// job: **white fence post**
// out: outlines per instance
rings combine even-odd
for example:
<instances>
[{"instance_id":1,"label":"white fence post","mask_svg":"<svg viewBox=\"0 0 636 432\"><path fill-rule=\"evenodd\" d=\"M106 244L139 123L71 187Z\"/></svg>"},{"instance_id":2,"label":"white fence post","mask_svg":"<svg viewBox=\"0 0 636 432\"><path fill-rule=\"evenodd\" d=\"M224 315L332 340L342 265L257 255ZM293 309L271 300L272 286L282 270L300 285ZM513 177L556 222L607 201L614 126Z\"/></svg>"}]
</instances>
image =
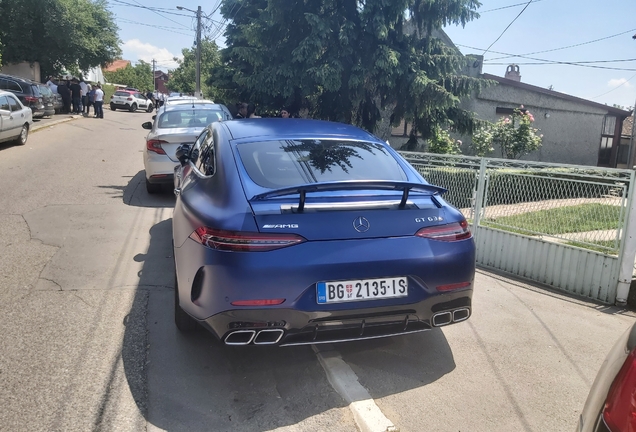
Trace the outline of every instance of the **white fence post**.
<instances>
[{"instance_id":1,"label":"white fence post","mask_svg":"<svg viewBox=\"0 0 636 432\"><path fill-rule=\"evenodd\" d=\"M634 181L636 173L632 172L629 186L628 199L628 211L621 246L618 281L615 304L621 306L626 305L628 297L634 269L634 262L636 258L636 194Z\"/></svg>"},{"instance_id":2,"label":"white fence post","mask_svg":"<svg viewBox=\"0 0 636 432\"><path fill-rule=\"evenodd\" d=\"M485 203L484 202L485 191L486 185L486 172L487 162L486 158L481 158L480 168L478 177L476 197L474 206L473 229L473 234L475 238L478 238L479 224L481 217L482 209Z\"/></svg>"}]
</instances>

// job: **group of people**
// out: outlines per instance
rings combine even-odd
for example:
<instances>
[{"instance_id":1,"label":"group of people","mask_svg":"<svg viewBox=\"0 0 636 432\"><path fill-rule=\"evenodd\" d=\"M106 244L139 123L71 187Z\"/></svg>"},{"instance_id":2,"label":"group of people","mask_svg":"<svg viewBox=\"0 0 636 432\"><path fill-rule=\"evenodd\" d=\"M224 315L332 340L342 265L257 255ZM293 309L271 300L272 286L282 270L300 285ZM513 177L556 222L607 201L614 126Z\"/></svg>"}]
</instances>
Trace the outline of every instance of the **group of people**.
<instances>
[{"instance_id":1,"label":"group of people","mask_svg":"<svg viewBox=\"0 0 636 432\"><path fill-rule=\"evenodd\" d=\"M236 119L249 118L260 118L262 117L256 114L256 108L254 104L250 103L241 102L236 104L236 110L237 112L235 116ZM290 110L285 107L280 110L280 118L291 118Z\"/></svg>"},{"instance_id":2,"label":"group of people","mask_svg":"<svg viewBox=\"0 0 636 432\"><path fill-rule=\"evenodd\" d=\"M83 78L59 79L50 76L47 80L46 84L53 93L61 95L63 105L62 112L68 114L79 114L88 117L90 113L90 107L94 106L94 118L103 118L103 109L104 93L99 83L93 84L86 82Z\"/></svg>"}]
</instances>

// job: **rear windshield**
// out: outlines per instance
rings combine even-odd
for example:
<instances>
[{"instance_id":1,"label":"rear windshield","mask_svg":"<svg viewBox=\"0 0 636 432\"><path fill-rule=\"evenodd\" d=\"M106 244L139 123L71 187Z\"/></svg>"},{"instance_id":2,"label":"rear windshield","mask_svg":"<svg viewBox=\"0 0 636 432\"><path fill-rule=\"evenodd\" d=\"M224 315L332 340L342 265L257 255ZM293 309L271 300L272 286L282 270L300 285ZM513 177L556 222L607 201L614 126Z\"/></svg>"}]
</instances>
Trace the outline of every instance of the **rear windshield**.
<instances>
[{"instance_id":1,"label":"rear windshield","mask_svg":"<svg viewBox=\"0 0 636 432\"><path fill-rule=\"evenodd\" d=\"M159 117L158 128L203 127L211 123L219 121L223 119L223 112L219 110L201 109L191 109L187 110L184 110L165 112Z\"/></svg>"},{"instance_id":2,"label":"rear windshield","mask_svg":"<svg viewBox=\"0 0 636 432\"><path fill-rule=\"evenodd\" d=\"M277 188L302 184L349 180L381 180L404 181L408 179L395 158L380 144L358 141L322 140L287 140L245 143L237 146L240 157L249 176L257 185L269 188Z\"/></svg>"},{"instance_id":3,"label":"rear windshield","mask_svg":"<svg viewBox=\"0 0 636 432\"><path fill-rule=\"evenodd\" d=\"M128 92L122 91L118 91L113 94L116 96L126 96L126 97L130 96L130 93Z\"/></svg>"}]
</instances>

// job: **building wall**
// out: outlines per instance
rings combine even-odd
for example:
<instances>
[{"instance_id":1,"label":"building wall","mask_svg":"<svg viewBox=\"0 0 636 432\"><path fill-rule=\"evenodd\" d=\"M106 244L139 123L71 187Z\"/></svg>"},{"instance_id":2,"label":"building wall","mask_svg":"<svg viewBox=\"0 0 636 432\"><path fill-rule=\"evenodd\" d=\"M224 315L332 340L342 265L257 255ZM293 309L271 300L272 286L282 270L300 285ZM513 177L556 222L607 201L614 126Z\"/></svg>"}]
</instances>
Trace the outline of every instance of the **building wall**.
<instances>
[{"instance_id":1,"label":"building wall","mask_svg":"<svg viewBox=\"0 0 636 432\"><path fill-rule=\"evenodd\" d=\"M38 62L31 64L27 62L21 62L23 63L12 64L8 64L2 65L0 72L6 74L28 79L39 82L41 82L41 77L40 66Z\"/></svg>"},{"instance_id":2,"label":"building wall","mask_svg":"<svg viewBox=\"0 0 636 432\"><path fill-rule=\"evenodd\" d=\"M535 119L534 127L541 129L539 133L544 135L542 148L523 157L526 160L596 166L598 161L598 154L604 117L608 111L561 98L514 87L503 84L498 84L484 90L475 98L463 102L461 107L476 113L478 118L494 122L498 120L502 115L496 113L496 107L515 108L522 105L533 114ZM464 137L466 154L470 153L467 145L470 141L470 137ZM501 157L500 150L495 148L494 157Z\"/></svg>"}]
</instances>

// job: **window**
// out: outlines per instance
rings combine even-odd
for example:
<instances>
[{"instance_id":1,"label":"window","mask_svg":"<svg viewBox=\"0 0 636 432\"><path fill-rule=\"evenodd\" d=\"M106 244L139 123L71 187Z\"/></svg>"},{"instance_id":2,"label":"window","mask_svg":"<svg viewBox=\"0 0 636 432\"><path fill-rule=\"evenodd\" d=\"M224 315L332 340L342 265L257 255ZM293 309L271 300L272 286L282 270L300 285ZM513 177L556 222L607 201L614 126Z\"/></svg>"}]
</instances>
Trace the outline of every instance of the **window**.
<instances>
[{"instance_id":1,"label":"window","mask_svg":"<svg viewBox=\"0 0 636 432\"><path fill-rule=\"evenodd\" d=\"M256 142L241 144L237 146L240 157L250 178L258 185L269 188L277 188L302 184L349 180L388 180L403 181L407 180L406 175L395 158L379 144L357 141L323 140L310 139L306 140L295 140Z\"/></svg>"},{"instance_id":2,"label":"window","mask_svg":"<svg viewBox=\"0 0 636 432\"><path fill-rule=\"evenodd\" d=\"M22 92L22 89L18 83L12 80L7 80L7 89L8 91L17 92Z\"/></svg>"},{"instance_id":3,"label":"window","mask_svg":"<svg viewBox=\"0 0 636 432\"><path fill-rule=\"evenodd\" d=\"M202 134L201 139L200 154L196 165L200 172L206 176L210 176L214 175L215 171L215 161L214 142L212 134L206 129L206 133Z\"/></svg>"},{"instance_id":4,"label":"window","mask_svg":"<svg viewBox=\"0 0 636 432\"><path fill-rule=\"evenodd\" d=\"M201 109L183 109L183 110L164 112L159 119L158 128L176 128L199 127L203 127L208 125L213 122L220 121L223 117L223 112L219 110Z\"/></svg>"},{"instance_id":5,"label":"window","mask_svg":"<svg viewBox=\"0 0 636 432\"><path fill-rule=\"evenodd\" d=\"M7 96L0 96L0 110L5 111L10 111L10 105Z\"/></svg>"},{"instance_id":6,"label":"window","mask_svg":"<svg viewBox=\"0 0 636 432\"><path fill-rule=\"evenodd\" d=\"M18 100L13 97L9 96L7 96L8 101L12 112L18 111L22 109L22 107L18 101Z\"/></svg>"},{"instance_id":7,"label":"window","mask_svg":"<svg viewBox=\"0 0 636 432\"><path fill-rule=\"evenodd\" d=\"M604 117L601 139L598 158L598 166L611 166L611 157L612 149L614 142L614 136L616 124L616 117L608 115Z\"/></svg>"}]
</instances>

